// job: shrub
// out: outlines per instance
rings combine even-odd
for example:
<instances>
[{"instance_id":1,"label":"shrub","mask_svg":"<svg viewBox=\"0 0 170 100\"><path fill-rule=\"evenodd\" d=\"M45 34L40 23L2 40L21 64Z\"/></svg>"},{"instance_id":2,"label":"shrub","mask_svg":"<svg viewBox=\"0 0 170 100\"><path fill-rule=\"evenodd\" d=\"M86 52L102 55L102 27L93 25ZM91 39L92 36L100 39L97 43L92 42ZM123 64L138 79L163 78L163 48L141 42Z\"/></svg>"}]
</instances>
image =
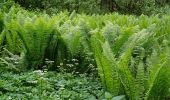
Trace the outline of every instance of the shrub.
<instances>
[{"instance_id":1,"label":"shrub","mask_svg":"<svg viewBox=\"0 0 170 100\"><path fill-rule=\"evenodd\" d=\"M135 14L139 15L144 14L150 15L153 14L158 13L156 10L162 6L164 7L165 6L170 4L170 2L167 0L35 0L13 0L18 3L22 6L28 9L33 9L37 8L42 10L46 10L46 12L50 14L58 12L67 10L67 11L71 12L75 10L76 12L81 13L91 14L98 13L105 13L117 11L121 13L129 14ZM168 11L166 10L165 10L160 13L165 13Z\"/></svg>"}]
</instances>

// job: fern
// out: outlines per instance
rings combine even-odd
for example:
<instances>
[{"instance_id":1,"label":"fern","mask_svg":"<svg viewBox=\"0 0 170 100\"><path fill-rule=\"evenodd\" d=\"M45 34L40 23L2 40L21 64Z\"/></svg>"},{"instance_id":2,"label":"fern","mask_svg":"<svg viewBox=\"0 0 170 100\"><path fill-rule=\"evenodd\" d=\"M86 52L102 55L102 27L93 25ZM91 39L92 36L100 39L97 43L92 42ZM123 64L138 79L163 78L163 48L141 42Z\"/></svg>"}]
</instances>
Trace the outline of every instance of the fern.
<instances>
[{"instance_id":1,"label":"fern","mask_svg":"<svg viewBox=\"0 0 170 100\"><path fill-rule=\"evenodd\" d=\"M5 33L6 35L5 31L1 31L3 32L0 34L0 46L3 46L3 44L5 41Z\"/></svg>"},{"instance_id":2,"label":"fern","mask_svg":"<svg viewBox=\"0 0 170 100\"><path fill-rule=\"evenodd\" d=\"M124 48L124 43L129 40L127 39L134 33L138 31L138 26L133 26L135 27L125 29L125 31L120 34L113 45L113 52L118 55L120 52L121 54L121 52Z\"/></svg>"},{"instance_id":3,"label":"fern","mask_svg":"<svg viewBox=\"0 0 170 100\"><path fill-rule=\"evenodd\" d=\"M150 68L150 72L149 79L148 84L149 82L149 88L146 94L145 100L146 98L146 100L151 99L156 99L158 100L164 98L168 95L168 90L170 86L169 81L170 81L169 74L170 76L169 59L169 47L164 48L160 47L160 49L163 49L163 51L161 50L162 51L157 51L156 49L155 53L154 51L150 59L151 62L153 62L149 65L148 65Z\"/></svg>"},{"instance_id":4,"label":"fern","mask_svg":"<svg viewBox=\"0 0 170 100\"><path fill-rule=\"evenodd\" d=\"M135 79L136 89L137 90L136 93L136 99L144 100L142 99L144 99L144 95L146 87L145 80L146 75L145 74L144 66L143 62L139 62L138 69L137 70L137 74Z\"/></svg>"},{"instance_id":5,"label":"fern","mask_svg":"<svg viewBox=\"0 0 170 100\"><path fill-rule=\"evenodd\" d=\"M110 86L112 86L107 89L111 89L110 92L111 90L114 96L115 94L115 96L119 94L120 84L119 76L118 72L118 68L116 67L118 67L116 63L116 59L115 59L111 49L108 43L109 42L105 42L102 47L103 49L103 53L105 61L105 63L107 59L108 65L105 70L106 70L105 74L107 75L108 73L108 78L111 78L107 80L111 81L109 82L110 83L106 85Z\"/></svg>"},{"instance_id":6,"label":"fern","mask_svg":"<svg viewBox=\"0 0 170 100\"><path fill-rule=\"evenodd\" d=\"M102 15L81 15L74 12L70 15L67 13L61 13L51 16L44 14L32 13L13 6L7 13L1 12L0 15L0 47L4 46L11 52L19 55L22 59L20 62L24 64L28 69L37 69L42 67L46 58L55 62L50 69L52 70L56 70L58 65L66 66L66 61L77 57L79 63L78 70L87 70L88 63L95 63L90 61L86 62L87 58L95 58L98 70L98 73L106 90L110 92L115 96L122 95L126 95L126 98L132 100L144 99L149 100L164 99L169 96L168 90L170 86L169 79L170 74L169 63L169 43L170 34L169 36L170 29L169 16L162 16L160 19L159 16L154 16L150 17L143 15L136 17L132 15L120 15L117 13Z\"/></svg>"},{"instance_id":7,"label":"fern","mask_svg":"<svg viewBox=\"0 0 170 100\"><path fill-rule=\"evenodd\" d=\"M23 45L25 48L25 58L24 58L28 64L27 66L33 66L31 67L36 68L42 64L43 62L45 51L48 46L48 44L50 40L50 38L54 36L55 31L52 27L52 23L51 25L50 22L48 24L44 24L46 23L44 22L46 17L35 20L34 24L33 22L32 24L29 20L28 22L29 19L26 20L24 26L26 28L22 29L20 25L20 27L18 31L17 32L21 40Z\"/></svg>"},{"instance_id":8,"label":"fern","mask_svg":"<svg viewBox=\"0 0 170 100\"><path fill-rule=\"evenodd\" d=\"M92 35L91 43L93 44L91 44L93 48L93 52L95 53L95 59L97 63L98 71L99 75L101 79L101 81L106 87L106 83L105 80L106 82L105 77L104 73L105 75L104 70L103 66L104 67L102 64L102 62L101 58L102 60L102 55L100 54L102 54L100 42L95 35L93 37ZM99 39L99 36L98 37Z\"/></svg>"},{"instance_id":9,"label":"fern","mask_svg":"<svg viewBox=\"0 0 170 100\"><path fill-rule=\"evenodd\" d=\"M66 33L63 37L64 40L65 38L65 41L68 47L71 52L72 55L76 55L79 51L81 47L80 38L81 38L79 29L78 28L78 27L74 28L70 28L74 31L70 31L70 33Z\"/></svg>"},{"instance_id":10,"label":"fern","mask_svg":"<svg viewBox=\"0 0 170 100\"><path fill-rule=\"evenodd\" d=\"M93 36L92 39L92 45L94 49L95 56L98 67L99 75L101 78L102 82L105 86L107 90L115 95L115 96L118 95L120 87L118 76L116 65L116 62L114 62L115 60L109 45L108 42L104 42L103 44L102 40L99 40L100 36L100 34L98 33L95 34L98 36Z\"/></svg>"},{"instance_id":11,"label":"fern","mask_svg":"<svg viewBox=\"0 0 170 100\"><path fill-rule=\"evenodd\" d=\"M4 26L4 21L3 14L0 10L0 34L3 30Z\"/></svg>"}]
</instances>

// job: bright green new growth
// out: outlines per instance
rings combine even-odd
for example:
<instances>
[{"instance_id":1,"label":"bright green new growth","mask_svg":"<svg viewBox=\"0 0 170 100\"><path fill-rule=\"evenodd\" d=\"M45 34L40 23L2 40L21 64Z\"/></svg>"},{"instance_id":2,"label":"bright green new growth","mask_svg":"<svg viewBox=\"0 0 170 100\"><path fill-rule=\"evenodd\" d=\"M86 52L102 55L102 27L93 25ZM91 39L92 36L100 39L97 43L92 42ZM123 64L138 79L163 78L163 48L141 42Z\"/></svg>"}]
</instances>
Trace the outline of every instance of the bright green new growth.
<instances>
[{"instance_id":1,"label":"bright green new growth","mask_svg":"<svg viewBox=\"0 0 170 100\"><path fill-rule=\"evenodd\" d=\"M169 60L168 46L166 44L165 49L165 51L162 47L163 51L162 55L161 53L156 51L155 53L159 55L152 56L154 53L156 47L152 46L154 49L152 50L153 54L147 55L148 57L147 61L145 60L146 58L146 54L145 47L148 43L148 42L155 41L154 38L156 39L156 35L153 30L155 29L155 25L151 25L148 29L144 29L139 32L133 34L128 38L128 36L126 35L128 39L129 40L122 42L120 40L122 39L116 39L113 43L109 41L108 37L104 37L102 33L98 32L96 32L92 38L92 43L94 50L97 66L98 64L98 69L102 82L105 86L108 91L112 92L114 96L119 95L117 94L122 93L118 90L124 90L129 99L133 100L140 99L144 99L148 100L165 98L169 94L168 90L170 86L168 80L169 82L169 70L170 68L168 64ZM112 50L111 51L111 46L118 42L116 40L120 42L118 43L123 43L119 48L123 48L121 52L119 49L119 52L114 52L114 46ZM139 52L136 55L138 55L135 57L135 52ZM150 57L154 59L150 61ZM148 61L148 59L150 63L146 62ZM155 63L151 61L156 61ZM162 84L161 86L157 84ZM124 87L119 87L122 85ZM119 53L118 55L115 53ZM109 33L112 34L114 33ZM123 35L125 34L120 34ZM156 44L158 43L153 43ZM167 92L162 92L165 91Z\"/></svg>"},{"instance_id":2,"label":"bright green new growth","mask_svg":"<svg viewBox=\"0 0 170 100\"><path fill-rule=\"evenodd\" d=\"M48 69L53 70L64 67L69 68L73 71L73 70L70 64L72 60L76 61L78 71L87 72L89 68L86 66L92 65L97 66L98 72L105 90L113 94L113 96L125 95L126 98L130 100L158 100L167 99L170 95L170 65L169 51L170 27L170 16L162 16L160 19L159 16L153 16L149 17L142 15L140 17L121 15L117 13L102 15L96 15L90 16L73 13L69 17L68 13L61 13L51 16L44 14L37 14L26 12L22 10L20 11L13 6L10 11L5 13L0 13L0 47L8 49L11 52L20 56L21 60L18 66L27 68L24 69L41 69L45 64L46 59L53 61L52 66Z\"/></svg>"},{"instance_id":3,"label":"bright green new growth","mask_svg":"<svg viewBox=\"0 0 170 100\"><path fill-rule=\"evenodd\" d=\"M113 54L110 52L112 52L109 46L108 42L103 43L102 41L104 40L97 40L101 38L101 35L100 37L99 33L94 34L98 36L93 36L92 39L92 45L94 49L95 56L98 68L100 79L101 77L102 82L105 86L107 90L115 95L115 96L118 95L119 91L119 86L120 86L118 78L118 75L115 64L116 64L115 61Z\"/></svg>"}]
</instances>

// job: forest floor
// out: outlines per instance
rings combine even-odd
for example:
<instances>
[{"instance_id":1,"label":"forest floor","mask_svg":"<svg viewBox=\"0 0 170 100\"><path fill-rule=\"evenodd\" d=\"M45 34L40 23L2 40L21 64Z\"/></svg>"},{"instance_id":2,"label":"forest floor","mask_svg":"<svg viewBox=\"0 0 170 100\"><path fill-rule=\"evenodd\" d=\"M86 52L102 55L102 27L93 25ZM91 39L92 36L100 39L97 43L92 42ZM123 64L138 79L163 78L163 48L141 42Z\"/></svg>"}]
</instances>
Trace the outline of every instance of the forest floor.
<instances>
[{"instance_id":1,"label":"forest floor","mask_svg":"<svg viewBox=\"0 0 170 100\"><path fill-rule=\"evenodd\" d=\"M96 100L102 97L104 92L104 91L100 83L98 78L95 78L91 76L86 76L85 74L75 75L74 75L70 73L66 73L48 72L43 72L40 70L36 70L38 71L32 71L20 73L16 74L17 73L7 72L1 72L0 75L0 100Z\"/></svg>"}]
</instances>

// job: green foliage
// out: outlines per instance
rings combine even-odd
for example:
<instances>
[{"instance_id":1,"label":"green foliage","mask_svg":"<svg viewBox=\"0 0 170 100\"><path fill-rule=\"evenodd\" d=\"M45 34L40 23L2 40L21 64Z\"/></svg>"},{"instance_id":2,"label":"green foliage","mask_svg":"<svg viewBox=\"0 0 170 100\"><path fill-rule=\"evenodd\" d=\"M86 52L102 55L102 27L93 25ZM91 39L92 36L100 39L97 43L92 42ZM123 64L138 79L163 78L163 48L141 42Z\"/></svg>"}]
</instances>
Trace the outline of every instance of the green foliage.
<instances>
[{"instance_id":1,"label":"green foliage","mask_svg":"<svg viewBox=\"0 0 170 100\"><path fill-rule=\"evenodd\" d=\"M66 12L51 16L47 15L47 14L28 12L22 9L13 6L8 12L1 13L1 25L2 27L0 37L0 48L6 48L5 52L10 51L7 53L0 53L0 66L2 67L7 66L19 73L23 66L27 69L43 69L44 67L49 70L55 70L63 72L70 72L75 74L86 73L89 75L96 73L96 67L102 83L106 92L105 95L108 99L117 98L124 99L124 97L131 100L142 99L150 100L155 99L167 99L170 95L169 89L170 87L170 83L169 75L170 77L169 58L170 18L168 15L158 16L160 15L147 17L149 16L142 15L138 17L130 15L121 15L117 13L102 15L98 15L88 16L90 15L77 14L74 12L70 15ZM68 90L64 91L59 92L67 95L73 93ZM11 58L17 59L17 65ZM3 90L8 92L9 90L3 88ZM43 83L47 83L43 79Z\"/></svg>"},{"instance_id":2,"label":"green foliage","mask_svg":"<svg viewBox=\"0 0 170 100\"><path fill-rule=\"evenodd\" d=\"M102 82L105 86L108 91L112 93L113 93L113 95L117 96L119 92L119 88L120 84L119 83L118 76L116 68L114 68L115 66L115 62L114 62L115 60L113 55L112 54L109 46L108 43L105 43L101 45L102 41L96 39L100 39L100 36L98 35L93 37L92 38L92 44L94 49L96 61L97 62L99 74L101 78Z\"/></svg>"},{"instance_id":3,"label":"green foliage","mask_svg":"<svg viewBox=\"0 0 170 100\"><path fill-rule=\"evenodd\" d=\"M19 56L17 55L15 55L6 49L4 48L3 47L2 52L0 52L1 57L0 58L0 67L2 71L7 71L16 72L17 73L21 71L21 67L20 69L18 65L20 60L21 60Z\"/></svg>"},{"instance_id":4,"label":"green foliage","mask_svg":"<svg viewBox=\"0 0 170 100\"><path fill-rule=\"evenodd\" d=\"M71 12L75 10L76 12L85 13L98 13L100 11L99 2L100 4L99 0L95 1L96 0L35 0L37 1L33 0L25 0L27 1L19 0L12 0L15 1L17 3L18 3L22 6L28 9L33 9L37 8L42 10L46 10L46 12L50 14L58 12L67 10L67 11Z\"/></svg>"},{"instance_id":5,"label":"green foliage","mask_svg":"<svg viewBox=\"0 0 170 100\"><path fill-rule=\"evenodd\" d=\"M154 51L150 58L148 58L149 63L148 65L150 73L149 78L149 83L148 81L149 87L148 92L146 94L146 99L152 99L154 98L158 100L162 98L166 98L167 95L169 95L169 86L170 86L169 82L170 78L168 77L170 74L169 69L170 71L169 64L169 47L167 47L167 43L163 45L166 47L159 46L159 45L157 46L158 48L154 50ZM155 90L160 90L158 91Z\"/></svg>"},{"instance_id":6,"label":"green foliage","mask_svg":"<svg viewBox=\"0 0 170 100\"><path fill-rule=\"evenodd\" d=\"M4 25L3 19L3 15L1 11L0 16L0 34L2 32Z\"/></svg>"},{"instance_id":7,"label":"green foliage","mask_svg":"<svg viewBox=\"0 0 170 100\"><path fill-rule=\"evenodd\" d=\"M137 33L126 34L118 32L119 31L113 31L113 25L109 24L110 25L103 29L106 30L101 32L96 30L94 34L93 32L92 42L91 40L94 49L95 57L100 77L102 82L108 91L112 92L115 96L119 94L119 93L122 94L122 91L117 91L120 90L124 90L125 94L126 94L128 99L144 99L148 100L153 99L161 99L166 98L167 95L169 95L169 82L165 82L170 80L169 79L166 75L169 75L169 69L168 65L165 64L169 62L169 53L167 52L169 47L168 46L163 44L158 44L161 46L165 46L165 49L161 48L161 50L166 50L167 51L160 51L165 53L165 55L161 53L160 54L160 56L156 55L157 58L153 60L155 65L150 65L151 63L146 62L146 58L150 57L150 55L152 59L152 53L150 53L146 56L147 51L146 50L147 47L150 42L154 44L157 44L155 39L165 35L164 33L158 35L155 31L155 29L156 25L151 22L147 21L148 22L142 22L147 19L147 17L142 16L140 16L144 18L143 21L139 23L142 29L143 30L139 31L139 26L135 28L134 27L132 32L136 32L137 30ZM154 52L154 48L156 49L157 47L149 45L152 50L151 52ZM153 78L156 77L156 81L150 81L150 78ZM117 52L115 52L116 47L117 45L119 48ZM158 84L161 85L159 84L165 85L159 88ZM162 70L166 70L168 72L161 72ZM167 92L158 92L159 90L165 91ZM121 38L124 34L126 38ZM169 29L166 29L166 32L169 32ZM116 44L121 42L121 45ZM151 92L153 87L153 93L151 93L150 90ZM152 73L153 71L154 75L152 77ZM115 45L115 48L111 47ZM163 66L167 66L164 69ZM148 29L143 29L143 28L147 28ZM155 51L158 53L159 55L159 52ZM156 61L156 59L158 60L160 61ZM168 35L168 33L165 34ZM154 69L149 69L152 68ZM158 75L160 74L161 76Z\"/></svg>"},{"instance_id":8,"label":"green foliage","mask_svg":"<svg viewBox=\"0 0 170 100\"><path fill-rule=\"evenodd\" d=\"M28 9L36 9L45 10L48 14L52 14L58 12L67 10L67 11L71 12L75 10L76 12L81 13L91 14L112 12L116 11L122 13L128 14L129 13L140 15L141 14L146 14L148 15L161 13L166 14L169 12L169 6L170 2L167 0L35 0L24 0L26 1L20 0L12 0L24 7ZM158 8L162 7L161 8L161 9Z\"/></svg>"},{"instance_id":9,"label":"green foliage","mask_svg":"<svg viewBox=\"0 0 170 100\"><path fill-rule=\"evenodd\" d=\"M50 100L59 99L63 100L68 99L74 100L79 99L87 99L98 100L95 98L101 98L102 100L104 92L100 83L98 79L91 77L86 77L86 76L82 74L83 75L76 76L70 73L64 73L47 72L43 72L39 70L35 70L37 71L30 72L26 72L18 74L10 73L5 73L0 71L0 98L3 99L9 99L9 98L14 100L23 99L33 99Z\"/></svg>"}]
</instances>

